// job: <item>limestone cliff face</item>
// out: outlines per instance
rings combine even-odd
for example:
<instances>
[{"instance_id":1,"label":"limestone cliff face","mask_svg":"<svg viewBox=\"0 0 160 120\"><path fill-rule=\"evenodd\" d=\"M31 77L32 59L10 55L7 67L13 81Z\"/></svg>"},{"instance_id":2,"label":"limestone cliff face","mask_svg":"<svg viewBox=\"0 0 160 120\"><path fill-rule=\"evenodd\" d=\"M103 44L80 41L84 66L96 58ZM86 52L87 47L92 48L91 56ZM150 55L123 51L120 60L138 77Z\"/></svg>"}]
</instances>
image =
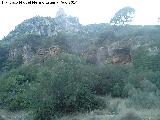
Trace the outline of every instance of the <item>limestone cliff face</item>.
<instances>
[{"instance_id":1,"label":"limestone cliff face","mask_svg":"<svg viewBox=\"0 0 160 120\"><path fill-rule=\"evenodd\" d=\"M55 18L47 17L43 17L37 16L30 19L26 20L20 24L15 27L15 29L8 34L5 39L6 43L9 43L9 45L13 46L10 50L10 59L12 59L13 60L17 58L17 56L21 56L23 60L23 63L27 63L31 62L35 55L36 56L37 55L42 56L39 54L43 53L44 56L49 53L52 54L52 53L57 54L58 49L54 48L52 44L48 44L48 46L47 47L42 44L39 43L40 40L38 39L41 39L41 41L45 41L45 39L52 38L53 40L57 37L58 33L62 32L71 33L76 33L76 34L80 31L82 26L79 22L78 18L74 17L68 16L64 13L63 9L60 9L57 13L56 17ZM31 37L25 37L29 35ZM14 43L16 45L11 45Z\"/></svg>"},{"instance_id":2,"label":"limestone cliff face","mask_svg":"<svg viewBox=\"0 0 160 120\"><path fill-rule=\"evenodd\" d=\"M130 50L129 48L121 48L119 49L115 49L113 52L112 59L112 63L115 64L128 64L132 62L132 60Z\"/></svg>"},{"instance_id":3,"label":"limestone cliff face","mask_svg":"<svg viewBox=\"0 0 160 120\"><path fill-rule=\"evenodd\" d=\"M55 21L50 17L43 17L38 16L34 17L30 19L26 20L20 24L16 26L14 30L10 32L8 36L7 35L6 39L10 39L12 40L19 36L25 35L28 34L32 34L44 36L50 36L54 35L55 27Z\"/></svg>"},{"instance_id":4,"label":"limestone cliff face","mask_svg":"<svg viewBox=\"0 0 160 120\"><path fill-rule=\"evenodd\" d=\"M18 48L12 49L10 51L10 55L9 55L11 60L13 60L17 59L18 56L21 56L23 64L28 64L34 61L34 60L43 61L46 57L50 55L51 56L58 55L60 52L60 48L56 46L51 47L47 48L39 48L35 51L33 51L31 46L26 44L26 46L25 44L22 48L16 49Z\"/></svg>"},{"instance_id":5,"label":"limestone cliff face","mask_svg":"<svg viewBox=\"0 0 160 120\"><path fill-rule=\"evenodd\" d=\"M28 19L23 22L15 27L15 29L9 33L7 37L4 39L11 40L15 39L19 36L22 36L28 34L33 34L42 36L53 37L58 34L58 33L63 31L68 32L79 32L82 26L79 22L78 18L64 15L58 15L54 18L48 17L43 17L37 16L30 19Z\"/></svg>"},{"instance_id":6,"label":"limestone cliff face","mask_svg":"<svg viewBox=\"0 0 160 120\"><path fill-rule=\"evenodd\" d=\"M63 9L59 9L55 18L47 17L43 17L37 16L30 19L26 20L20 24L11 32L4 39L5 44L13 46L9 51L10 55L9 55L11 59L15 59L19 56L21 56L23 60L23 63L29 63L36 56L42 58L47 55L53 55L52 53L56 54L56 52L52 52L56 49L51 47L58 45L61 51L84 56L87 60L87 62L95 64L113 63L114 64L127 64L132 62L132 57L131 52L135 50L140 46L146 46L151 55L157 54L159 51L159 46L154 45L152 48L150 45L155 38L154 38L154 34L159 35L159 28L154 28L156 33L152 34L148 31L151 28L144 28L141 26L132 26L125 28L121 29L118 31L114 30L113 26L105 23L99 24L93 24L84 26L80 24L78 18L74 17L68 16L64 13ZM148 30L144 33L145 29ZM12 42L16 40L18 42ZM128 48L129 50L125 49ZM148 38L153 38L153 39Z\"/></svg>"},{"instance_id":7,"label":"limestone cliff face","mask_svg":"<svg viewBox=\"0 0 160 120\"><path fill-rule=\"evenodd\" d=\"M82 25L79 23L79 19L77 17L67 16L63 9L59 9L59 12L58 10L55 19L54 17L55 24L56 28L55 26L55 31L59 32L63 31L70 32L77 32L81 29Z\"/></svg>"},{"instance_id":8,"label":"limestone cliff face","mask_svg":"<svg viewBox=\"0 0 160 120\"><path fill-rule=\"evenodd\" d=\"M31 62L32 58L34 55L32 51L31 50L31 46L27 45L25 45L24 47L23 45L22 52L22 56L24 64L26 64L30 62Z\"/></svg>"},{"instance_id":9,"label":"limestone cliff face","mask_svg":"<svg viewBox=\"0 0 160 120\"><path fill-rule=\"evenodd\" d=\"M105 48L105 47L102 47L98 48L96 55L97 54L96 58L97 56L97 64L102 64L106 62L109 57L109 54L108 49Z\"/></svg>"},{"instance_id":10,"label":"limestone cliff face","mask_svg":"<svg viewBox=\"0 0 160 120\"><path fill-rule=\"evenodd\" d=\"M46 48L39 48L36 53L37 56L43 57L49 55L58 55L60 51L60 48L56 46L52 47Z\"/></svg>"},{"instance_id":11,"label":"limestone cliff face","mask_svg":"<svg viewBox=\"0 0 160 120\"><path fill-rule=\"evenodd\" d=\"M117 48L109 51L109 49L107 48L101 47L96 50L96 51L88 53L87 56L88 61L91 63L100 65L105 63L120 64L128 64L132 63L132 58L130 50L130 48Z\"/></svg>"},{"instance_id":12,"label":"limestone cliff face","mask_svg":"<svg viewBox=\"0 0 160 120\"><path fill-rule=\"evenodd\" d=\"M26 44L27 45L22 46L24 47L19 48L15 48L10 50L10 55L9 56L11 60L13 60L17 59L17 57L21 56L22 59L24 64L26 64L32 61L32 59L34 55L34 54L31 49L31 46L30 46Z\"/></svg>"}]
</instances>

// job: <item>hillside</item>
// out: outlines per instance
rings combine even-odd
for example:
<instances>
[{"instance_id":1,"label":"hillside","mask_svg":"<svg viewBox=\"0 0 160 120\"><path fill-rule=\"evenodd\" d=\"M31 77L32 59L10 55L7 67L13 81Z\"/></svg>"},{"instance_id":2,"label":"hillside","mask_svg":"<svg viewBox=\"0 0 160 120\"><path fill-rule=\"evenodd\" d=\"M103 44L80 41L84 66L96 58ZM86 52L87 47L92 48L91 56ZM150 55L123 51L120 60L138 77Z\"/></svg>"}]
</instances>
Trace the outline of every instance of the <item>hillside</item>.
<instances>
[{"instance_id":1,"label":"hillside","mask_svg":"<svg viewBox=\"0 0 160 120\"><path fill-rule=\"evenodd\" d=\"M4 109L13 112L26 111L27 115L27 120L51 120L58 119L71 120L69 119L78 120L82 119L87 120L111 119L112 120L139 120L151 118L155 120L159 120L157 111L160 111L160 48L160 26L156 25L140 26L136 25L116 26L107 23L84 25L80 24L78 18L66 15L62 9L61 12L58 12L55 18L37 16L26 20L15 27L16 28L0 41L0 105L2 114ZM154 109L157 114L146 117L148 110L154 113ZM95 111L99 111L102 116L98 117ZM3 115L0 115L0 119L3 119ZM119 102L114 102L117 98ZM130 111L130 109L134 109L134 112ZM126 110L127 113L121 114ZM109 114L112 116L108 118ZM130 119L126 117L127 115ZM86 117L89 119L84 119Z\"/></svg>"}]
</instances>

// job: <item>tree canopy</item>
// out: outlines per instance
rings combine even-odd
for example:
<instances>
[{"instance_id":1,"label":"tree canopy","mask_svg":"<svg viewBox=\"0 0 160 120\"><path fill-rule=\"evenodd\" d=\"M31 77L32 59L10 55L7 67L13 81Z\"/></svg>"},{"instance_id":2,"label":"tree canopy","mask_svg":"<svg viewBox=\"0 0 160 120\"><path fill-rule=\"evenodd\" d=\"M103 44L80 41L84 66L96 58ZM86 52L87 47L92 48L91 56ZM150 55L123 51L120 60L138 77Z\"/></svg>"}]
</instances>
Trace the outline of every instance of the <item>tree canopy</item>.
<instances>
[{"instance_id":1,"label":"tree canopy","mask_svg":"<svg viewBox=\"0 0 160 120\"><path fill-rule=\"evenodd\" d=\"M112 24L118 26L124 26L131 22L132 22L133 16L134 12L135 14L135 9L131 7L125 7L119 10L119 11L115 13L114 17L110 20L110 24Z\"/></svg>"}]
</instances>

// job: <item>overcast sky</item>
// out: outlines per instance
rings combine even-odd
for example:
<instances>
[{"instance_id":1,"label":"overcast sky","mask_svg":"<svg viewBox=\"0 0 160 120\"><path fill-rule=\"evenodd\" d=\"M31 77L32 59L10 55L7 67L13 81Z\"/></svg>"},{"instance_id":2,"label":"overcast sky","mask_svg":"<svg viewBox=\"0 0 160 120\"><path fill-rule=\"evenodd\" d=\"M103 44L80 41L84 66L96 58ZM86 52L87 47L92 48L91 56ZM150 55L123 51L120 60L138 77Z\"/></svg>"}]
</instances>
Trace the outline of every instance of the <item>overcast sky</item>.
<instances>
[{"instance_id":1,"label":"overcast sky","mask_svg":"<svg viewBox=\"0 0 160 120\"><path fill-rule=\"evenodd\" d=\"M135 15L135 19L132 24L139 24L143 25L150 24L158 24L158 17L160 17L160 0L74 0L77 1L76 4L64 5L60 4L60 0L34 0L37 1L43 1L47 2L48 1L52 1L59 2L58 4L50 5L18 5L2 4L2 1L0 1L0 39L7 35L11 30L14 30L15 26L19 24L25 20L37 15L55 17L56 13L59 8L63 8L67 15L69 15L74 16L79 18L80 23L86 25L86 24L99 23L109 23L110 20L119 9L128 6L134 7L136 11ZM17 0L2 0L5 2L12 2ZM31 0L21 0L25 2ZM62 0L68 2L71 0Z\"/></svg>"}]
</instances>

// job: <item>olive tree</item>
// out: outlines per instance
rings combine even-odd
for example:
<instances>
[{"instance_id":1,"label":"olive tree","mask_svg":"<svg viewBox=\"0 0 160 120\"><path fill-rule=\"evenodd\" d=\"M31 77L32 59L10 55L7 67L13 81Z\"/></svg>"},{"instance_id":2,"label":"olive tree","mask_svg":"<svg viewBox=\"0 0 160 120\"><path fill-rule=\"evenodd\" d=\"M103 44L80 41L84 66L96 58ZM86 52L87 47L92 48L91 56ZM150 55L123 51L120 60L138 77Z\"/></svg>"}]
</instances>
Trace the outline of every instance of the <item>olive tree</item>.
<instances>
[{"instance_id":1,"label":"olive tree","mask_svg":"<svg viewBox=\"0 0 160 120\"><path fill-rule=\"evenodd\" d=\"M135 9L131 7L125 7L119 10L119 11L115 13L114 17L110 20L110 24L113 25L120 26L124 26L131 22L132 22L133 16L135 12Z\"/></svg>"}]
</instances>

